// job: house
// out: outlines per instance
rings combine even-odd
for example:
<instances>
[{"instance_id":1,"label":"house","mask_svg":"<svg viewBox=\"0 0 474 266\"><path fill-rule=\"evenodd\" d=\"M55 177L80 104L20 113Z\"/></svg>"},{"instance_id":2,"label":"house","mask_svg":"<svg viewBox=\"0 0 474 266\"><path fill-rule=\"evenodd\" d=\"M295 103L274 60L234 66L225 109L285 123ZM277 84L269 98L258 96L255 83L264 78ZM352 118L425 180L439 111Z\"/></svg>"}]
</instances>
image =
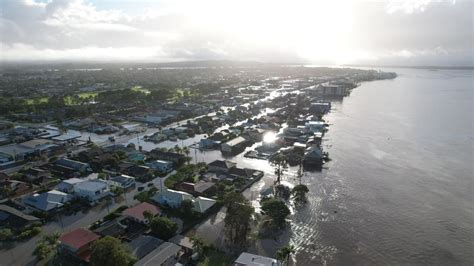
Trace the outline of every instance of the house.
<instances>
[{"instance_id":1,"label":"house","mask_svg":"<svg viewBox=\"0 0 474 266\"><path fill-rule=\"evenodd\" d=\"M160 192L155 194L152 198L152 200L158 203L167 205L171 207L176 208L180 206L183 200L190 200L192 201L194 197L190 194L186 192L173 190L165 188Z\"/></svg>"},{"instance_id":2,"label":"house","mask_svg":"<svg viewBox=\"0 0 474 266\"><path fill-rule=\"evenodd\" d=\"M220 141L215 140L210 138L202 138L199 143L199 147L202 149L212 149L216 148L220 145Z\"/></svg>"},{"instance_id":3,"label":"house","mask_svg":"<svg viewBox=\"0 0 474 266\"><path fill-rule=\"evenodd\" d=\"M52 191L45 192L40 194L36 193L32 195L28 196L24 199L24 203L36 209L41 211L48 212L61 207L67 202L70 201L71 197L69 194L56 190L50 190Z\"/></svg>"},{"instance_id":4,"label":"house","mask_svg":"<svg viewBox=\"0 0 474 266\"><path fill-rule=\"evenodd\" d=\"M175 235L175 236L168 240L170 242L180 246L184 252L185 254L189 254L190 256L193 252L193 244L190 238L186 236L180 235Z\"/></svg>"},{"instance_id":5,"label":"house","mask_svg":"<svg viewBox=\"0 0 474 266\"><path fill-rule=\"evenodd\" d=\"M233 162L225 160L216 160L208 164L208 170L209 172L220 173L228 173L230 169L234 168L237 164Z\"/></svg>"},{"instance_id":6,"label":"house","mask_svg":"<svg viewBox=\"0 0 474 266\"><path fill-rule=\"evenodd\" d=\"M345 96L347 93L347 91L345 87L334 84L326 83L322 84L319 84L318 87L317 87L320 93L325 96Z\"/></svg>"},{"instance_id":7,"label":"house","mask_svg":"<svg viewBox=\"0 0 474 266\"><path fill-rule=\"evenodd\" d=\"M194 210L200 213L204 213L205 212L210 208L215 205L217 201L209 198L201 197L202 196L198 197L193 200L194 206Z\"/></svg>"},{"instance_id":8,"label":"house","mask_svg":"<svg viewBox=\"0 0 474 266\"><path fill-rule=\"evenodd\" d=\"M306 131L313 133L319 132L323 132L325 128L325 123L322 121L310 121L306 123L305 124Z\"/></svg>"},{"instance_id":9,"label":"house","mask_svg":"<svg viewBox=\"0 0 474 266\"><path fill-rule=\"evenodd\" d=\"M215 185L214 183L210 182L203 181L199 181L195 183L183 182L177 185L176 189L187 192L195 196L203 195L210 191Z\"/></svg>"},{"instance_id":10,"label":"house","mask_svg":"<svg viewBox=\"0 0 474 266\"><path fill-rule=\"evenodd\" d=\"M63 159L58 159L55 163L55 165L61 168L63 168L73 170L81 173L92 172L92 170L89 165L90 164L80 162L78 161L71 160L66 158L61 158Z\"/></svg>"},{"instance_id":11,"label":"house","mask_svg":"<svg viewBox=\"0 0 474 266\"><path fill-rule=\"evenodd\" d=\"M134 221L144 224L148 224L150 221L145 217L144 212L148 212L152 214L154 216L159 215L161 214L161 210L156 206L146 202L143 202L133 207L127 208L129 209L124 210L122 214L126 217L127 217Z\"/></svg>"},{"instance_id":12,"label":"house","mask_svg":"<svg viewBox=\"0 0 474 266\"><path fill-rule=\"evenodd\" d=\"M185 162L185 155L183 154L176 153L163 151L159 149L155 149L151 151L150 152L149 154L151 158L158 160L170 161L174 163L175 166L179 165Z\"/></svg>"},{"instance_id":13,"label":"house","mask_svg":"<svg viewBox=\"0 0 474 266\"><path fill-rule=\"evenodd\" d=\"M311 103L311 105L309 109L309 112L313 114L324 114L330 111L331 109L331 103L329 102L318 102L316 103Z\"/></svg>"},{"instance_id":14,"label":"house","mask_svg":"<svg viewBox=\"0 0 474 266\"><path fill-rule=\"evenodd\" d=\"M28 192L32 187L32 185L25 182L14 180L7 180L1 181L0 179L0 190L1 188L0 194L0 198L2 197L15 196L22 195Z\"/></svg>"},{"instance_id":15,"label":"house","mask_svg":"<svg viewBox=\"0 0 474 266\"><path fill-rule=\"evenodd\" d=\"M228 175L232 178L242 177L245 178L250 179L259 178L263 176L263 172L261 171L256 170L247 168L242 168L234 167L229 170Z\"/></svg>"},{"instance_id":16,"label":"house","mask_svg":"<svg viewBox=\"0 0 474 266\"><path fill-rule=\"evenodd\" d=\"M120 175L112 177L108 180L109 184L109 185L122 188L122 189L126 189L134 186L135 184L135 178L131 176L125 175L121 174L123 175Z\"/></svg>"},{"instance_id":17,"label":"house","mask_svg":"<svg viewBox=\"0 0 474 266\"><path fill-rule=\"evenodd\" d=\"M138 259L140 259L151 253L153 250L157 249L160 245L164 243L164 241L158 238L152 236L146 235L139 235L139 236L128 243L126 245L129 249L130 250L132 255L136 257Z\"/></svg>"},{"instance_id":18,"label":"house","mask_svg":"<svg viewBox=\"0 0 474 266\"><path fill-rule=\"evenodd\" d=\"M121 223L122 221L126 219L126 217L119 217L119 218L102 223L98 228L94 229L94 233L96 233L102 236L112 236L118 238L125 234L127 229L127 225Z\"/></svg>"},{"instance_id":19,"label":"house","mask_svg":"<svg viewBox=\"0 0 474 266\"><path fill-rule=\"evenodd\" d=\"M304 156L303 163L304 166L314 166L319 167L322 165L324 156L322 149L316 146L312 146L314 147L309 147Z\"/></svg>"},{"instance_id":20,"label":"house","mask_svg":"<svg viewBox=\"0 0 474 266\"><path fill-rule=\"evenodd\" d=\"M169 242L164 242L164 243L134 264L136 266L149 266L170 265L174 265L178 262L180 253L181 251L181 247L173 243Z\"/></svg>"},{"instance_id":21,"label":"house","mask_svg":"<svg viewBox=\"0 0 474 266\"><path fill-rule=\"evenodd\" d=\"M100 238L100 236L86 229L78 228L74 230L64 234L60 236L59 241L60 242L59 246L59 250L74 256L86 262L89 262L91 253L91 246L94 242Z\"/></svg>"},{"instance_id":22,"label":"house","mask_svg":"<svg viewBox=\"0 0 474 266\"><path fill-rule=\"evenodd\" d=\"M62 182L57 185L57 189L60 191L67 193L72 193L75 184L80 183L85 181L84 179L76 178L71 178L69 179L63 180Z\"/></svg>"},{"instance_id":23,"label":"house","mask_svg":"<svg viewBox=\"0 0 474 266\"><path fill-rule=\"evenodd\" d=\"M105 181L97 180L89 180L75 184L73 190L75 194L81 197L86 198L91 202L95 202L109 195L110 193L107 183Z\"/></svg>"},{"instance_id":24,"label":"house","mask_svg":"<svg viewBox=\"0 0 474 266\"><path fill-rule=\"evenodd\" d=\"M34 216L28 215L16 209L6 205L1 204L0 207L0 228L3 226L7 226L15 228L23 228L28 226L35 222L40 221L40 219Z\"/></svg>"},{"instance_id":25,"label":"house","mask_svg":"<svg viewBox=\"0 0 474 266\"><path fill-rule=\"evenodd\" d=\"M38 168L33 167L31 168L30 168L25 171L25 175L30 182L40 182L41 184L41 181L51 178L51 174L49 171Z\"/></svg>"},{"instance_id":26,"label":"house","mask_svg":"<svg viewBox=\"0 0 474 266\"><path fill-rule=\"evenodd\" d=\"M163 173L168 173L172 171L173 169L173 163L172 161L160 160L156 160L146 164L147 166L151 168L159 171Z\"/></svg>"},{"instance_id":27,"label":"house","mask_svg":"<svg viewBox=\"0 0 474 266\"><path fill-rule=\"evenodd\" d=\"M237 137L222 144L221 145L221 151L225 153L235 153L241 151L242 151L247 147L250 142L245 139L246 138L241 137Z\"/></svg>"},{"instance_id":28,"label":"house","mask_svg":"<svg viewBox=\"0 0 474 266\"><path fill-rule=\"evenodd\" d=\"M133 165L125 169L124 173L131 176L136 177L137 180L141 181L145 181L151 179L153 176L153 171L150 167L141 165Z\"/></svg>"},{"instance_id":29,"label":"house","mask_svg":"<svg viewBox=\"0 0 474 266\"><path fill-rule=\"evenodd\" d=\"M211 207L217 202L212 199L201 197L194 198L192 195L186 192L173 190L165 188L162 192L157 193L153 196L152 200L161 204L165 204L173 208L178 208L184 200L189 200L193 203L194 207L193 209L198 212L203 213Z\"/></svg>"},{"instance_id":30,"label":"house","mask_svg":"<svg viewBox=\"0 0 474 266\"><path fill-rule=\"evenodd\" d=\"M271 258L253 254L245 252L244 252L234 261L233 266L282 266L282 265L278 260Z\"/></svg>"}]
</instances>

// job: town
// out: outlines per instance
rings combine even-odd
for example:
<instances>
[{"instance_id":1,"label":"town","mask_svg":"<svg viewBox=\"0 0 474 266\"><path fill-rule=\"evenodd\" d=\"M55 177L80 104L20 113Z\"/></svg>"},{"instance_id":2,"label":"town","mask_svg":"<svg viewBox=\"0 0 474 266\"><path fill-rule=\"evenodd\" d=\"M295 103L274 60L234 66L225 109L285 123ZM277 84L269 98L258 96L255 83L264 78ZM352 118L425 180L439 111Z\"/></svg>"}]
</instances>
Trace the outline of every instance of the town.
<instances>
[{"instance_id":1,"label":"town","mask_svg":"<svg viewBox=\"0 0 474 266\"><path fill-rule=\"evenodd\" d=\"M324 150L324 134L330 127L324 116L331 111L333 101L340 101L362 82L394 78L396 74L361 69L262 65L188 67L176 66L127 66L108 65L86 68L64 66L38 67L20 71L13 67L2 70L0 82L0 238L2 245L0 261L9 265L175 265L286 265L295 247L286 243L274 247L272 254L262 254L251 244L259 239L275 239L299 208L305 204L308 190L302 177L314 171L321 171L331 156Z\"/></svg>"}]
</instances>

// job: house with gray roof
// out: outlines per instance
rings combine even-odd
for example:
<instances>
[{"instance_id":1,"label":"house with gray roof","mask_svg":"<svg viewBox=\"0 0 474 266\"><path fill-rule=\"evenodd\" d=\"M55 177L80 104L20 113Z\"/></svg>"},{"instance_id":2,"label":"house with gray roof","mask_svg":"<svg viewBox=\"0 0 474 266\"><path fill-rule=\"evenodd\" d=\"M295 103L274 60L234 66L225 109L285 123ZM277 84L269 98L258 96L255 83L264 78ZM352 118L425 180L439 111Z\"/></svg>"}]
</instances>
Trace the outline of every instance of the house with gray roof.
<instances>
[{"instance_id":1,"label":"house with gray roof","mask_svg":"<svg viewBox=\"0 0 474 266\"><path fill-rule=\"evenodd\" d=\"M40 194L36 193L25 198L24 199L24 203L38 210L47 212L63 206L67 202L71 200L71 196L69 194L56 190L50 190L52 191L45 192Z\"/></svg>"}]
</instances>

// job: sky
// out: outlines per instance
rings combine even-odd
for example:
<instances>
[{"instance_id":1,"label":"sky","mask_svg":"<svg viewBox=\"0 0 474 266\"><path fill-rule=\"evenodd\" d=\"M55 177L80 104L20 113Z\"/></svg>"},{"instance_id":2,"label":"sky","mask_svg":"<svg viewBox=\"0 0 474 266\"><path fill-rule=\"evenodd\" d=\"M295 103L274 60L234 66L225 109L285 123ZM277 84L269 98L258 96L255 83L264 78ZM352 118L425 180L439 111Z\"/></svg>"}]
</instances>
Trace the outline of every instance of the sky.
<instances>
[{"instance_id":1,"label":"sky","mask_svg":"<svg viewBox=\"0 0 474 266\"><path fill-rule=\"evenodd\" d=\"M208 60L233 60L287 63L302 63L332 65L351 64L380 65L474 66L473 26L474 2L469 0L448 0L444 1L420 0L198 0L0 0L0 61L101 61L162 62Z\"/></svg>"}]
</instances>

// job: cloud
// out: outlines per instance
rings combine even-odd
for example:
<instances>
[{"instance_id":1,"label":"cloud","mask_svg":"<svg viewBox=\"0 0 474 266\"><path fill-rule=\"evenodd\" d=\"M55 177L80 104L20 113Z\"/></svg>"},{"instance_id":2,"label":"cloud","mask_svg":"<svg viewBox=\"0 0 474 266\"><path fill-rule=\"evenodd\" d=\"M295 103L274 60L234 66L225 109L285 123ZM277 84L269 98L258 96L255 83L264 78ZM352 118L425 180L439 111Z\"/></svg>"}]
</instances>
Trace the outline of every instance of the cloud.
<instances>
[{"instance_id":1,"label":"cloud","mask_svg":"<svg viewBox=\"0 0 474 266\"><path fill-rule=\"evenodd\" d=\"M51 0L39 2L32 0L4 0L0 16L1 60L130 60L163 61L213 59L231 59L279 62L308 62L320 64L372 62L409 62L413 64L438 61L444 64L472 64L472 11L473 3L469 1L459 1L401 0L380 2L340 0L331 1L315 0L263 0L259 1L241 0L206 0L196 1L188 0L128 1Z\"/></svg>"}]
</instances>

